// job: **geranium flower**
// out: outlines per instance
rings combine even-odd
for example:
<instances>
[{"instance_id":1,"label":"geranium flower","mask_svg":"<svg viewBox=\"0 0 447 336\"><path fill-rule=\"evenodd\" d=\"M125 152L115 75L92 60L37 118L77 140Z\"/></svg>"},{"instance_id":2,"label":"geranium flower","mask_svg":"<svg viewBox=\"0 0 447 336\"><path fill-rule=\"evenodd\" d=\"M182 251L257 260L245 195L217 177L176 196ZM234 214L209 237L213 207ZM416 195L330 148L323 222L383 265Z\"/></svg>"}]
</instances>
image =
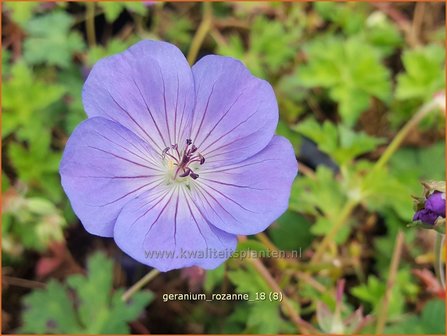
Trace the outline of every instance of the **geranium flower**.
<instances>
[{"instance_id":1,"label":"geranium flower","mask_svg":"<svg viewBox=\"0 0 447 336\"><path fill-rule=\"evenodd\" d=\"M242 63L231 58L211 55L204 57L191 68L178 48L166 42L142 41L120 54L102 59L94 66L83 88L83 106L89 118L79 125L68 140L60 167L63 187L71 202L73 208L86 230L95 235L113 237L119 247L134 259L163 271L196 265L208 269L214 268L230 257L237 244L237 235L255 234L264 230L287 209L291 185L297 171L297 164L291 144L284 138L273 135L278 121L278 109L274 92L268 83L251 75Z\"/></svg>"}]
</instances>

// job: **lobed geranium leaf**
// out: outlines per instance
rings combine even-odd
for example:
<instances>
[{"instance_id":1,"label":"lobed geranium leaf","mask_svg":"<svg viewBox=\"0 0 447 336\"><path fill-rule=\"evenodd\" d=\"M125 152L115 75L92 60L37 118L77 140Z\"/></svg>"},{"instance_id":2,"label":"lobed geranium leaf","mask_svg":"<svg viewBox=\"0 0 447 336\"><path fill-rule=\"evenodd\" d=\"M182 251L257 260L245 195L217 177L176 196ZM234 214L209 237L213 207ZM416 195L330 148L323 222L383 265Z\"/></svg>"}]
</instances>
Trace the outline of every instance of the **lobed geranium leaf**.
<instances>
[{"instance_id":1,"label":"lobed geranium leaf","mask_svg":"<svg viewBox=\"0 0 447 336\"><path fill-rule=\"evenodd\" d=\"M410 99L416 99L422 102L431 99L434 94L445 89L445 49L437 45L430 45L426 46L404 52L402 58L405 69L405 73L398 74L397 80L396 97L401 100Z\"/></svg>"},{"instance_id":2,"label":"lobed geranium leaf","mask_svg":"<svg viewBox=\"0 0 447 336\"><path fill-rule=\"evenodd\" d=\"M10 14L12 20L21 26L24 26L28 20L32 17L34 11L40 4L37 2L12 1L11 1L3 3L6 9Z\"/></svg>"},{"instance_id":3,"label":"lobed geranium leaf","mask_svg":"<svg viewBox=\"0 0 447 336\"><path fill-rule=\"evenodd\" d=\"M113 291L112 287L113 273L113 262L100 253L96 253L88 260L88 276L74 275L68 277L67 284L63 285L53 281L49 283L46 289L37 290L26 296L24 301L27 308L24 312L22 331L30 333L62 333L66 334L73 333L98 334L128 334L130 330L127 323L136 319L142 311L153 299L153 294L148 291L142 291L135 293L131 299L127 302L122 301L121 297L124 291L122 290Z\"/></svg>"},{"instance_id":4,"label":"lobed geranium leaf","mask_svg":"<svg viewBox=\"0 0 447 336\"><path fill-rule=\"evenodd\" d=\"M60 11L54 11L54 12L33 18L25 24L25 29L29 36L27 38L24 43L24 58L28 64L39 64L44 63L49 65L53 65L65 68L69 66L75 53L83 51L85 47L84 41L79 33L70 31L73 20L71 16L64 12Z\"/></svg>"},{"instance_id":5,"label":"lobed geranium leaf","mask_svg":"<svg viewBox=\"0 0 447 336\"><path fill-rule=\"evenodd\" d=\"M350 128L342 124L336 125L327 121L322 125L318 124L314 119L308 119L301 122L295 127L295 130L315 142L318 146L320 150L326 153L336 162L341 166L347 164L358 156L369 152L373 150L379 145L383 143L383 139L372 137L363 132L355 132Z\"/></svg>"},{"instance_id":6,"label":"lobed geranium leaf","mask_svg":"<svg viewBox=\"0 0 447 336\"><path fill-rule=\"evenodd\" d=\"M34 76L31 69L23 62L19 61L13 65L10 72L10 76L4 83L2 87L2 105L4 116L2 126L2 138L17 130L18 136L21 140L26 140L35 136L39 137L43 128L48 129L48 123L51 122L48 111L43 111L61 98L65 92L64 88L60 86L48 83ZM38 114L39 118L34 117Z\"/></svg>"},{"instance_id":7,"label":"lobed geranium leaf","mask_svg":"<svg viewBox=\"0 0 447 336\"><path fill-rule=\"evenodd\" d=\"M122 11L126 9L137 13L143 15L146 13L147 9L143 3L144 2L125 2L111 1L109 2L98 2L97 4L103 9L105 17L108 22L113 22L118 18Z\"/></svg>"},{"instance_id":8,"label":"lobed geranium leaf","mask_svg":"<svg viewBox=\"0 0 447 336\"><path fill-rule=\"evenodd\" d=\"M316 39L305 46L308 63L298 68L296 75L298 80L304 87L322 87L328 89L329 96L339 104L339 112L344 123L350 126L354 125L362 112L366 111L370 106L371 98L374 97L386 102L390 100L391 86L389 70L382 64L380 54L376 48L360 37L353 37L346 39L333 36L326 36Z\"/></svg>"}]
</instances>

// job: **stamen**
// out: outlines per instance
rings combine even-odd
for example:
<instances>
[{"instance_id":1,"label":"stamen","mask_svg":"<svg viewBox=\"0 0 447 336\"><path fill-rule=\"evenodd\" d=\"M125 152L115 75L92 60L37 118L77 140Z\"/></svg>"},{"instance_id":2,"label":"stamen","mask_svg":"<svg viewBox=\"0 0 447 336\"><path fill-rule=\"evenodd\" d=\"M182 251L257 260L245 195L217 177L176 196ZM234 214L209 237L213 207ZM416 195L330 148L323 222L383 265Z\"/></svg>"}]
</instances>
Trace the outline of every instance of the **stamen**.
<instances>
[{"instance_id":1,"label":"stamen","mask_svg":"<svg viewBox=\"0 0 447 336\"><path fill-rule=\"evenodd\" d=\"M162 157L164 160L166 156L170 157L174 161L170 163L177 168L173 177L174 181L177 177L185 177L189 176L194 180L198 178L199 174L195 173L190 166L192 163L197 162L201 165L205 164L205 160L204 156L197 152L198 148L193 144L191 139L186 139L186 145L184 149L180 151L178 144L173 144L169 147L166 147L162 152ZM171 149L173 152L169 153ZM180 171L182 173L179 175Z\"/></svg>"},{"instance_id":2,"label":"stamen","mask_svg":"<svg viewBox=\"0 0 447 336\"><path fill-rule=\"evenodd\" d=\"M181 177L185 177L191 174L189 173L193 173L192 172L190 168L186 168L185 172L178 176Z\"/></svg>"}]
</instances>

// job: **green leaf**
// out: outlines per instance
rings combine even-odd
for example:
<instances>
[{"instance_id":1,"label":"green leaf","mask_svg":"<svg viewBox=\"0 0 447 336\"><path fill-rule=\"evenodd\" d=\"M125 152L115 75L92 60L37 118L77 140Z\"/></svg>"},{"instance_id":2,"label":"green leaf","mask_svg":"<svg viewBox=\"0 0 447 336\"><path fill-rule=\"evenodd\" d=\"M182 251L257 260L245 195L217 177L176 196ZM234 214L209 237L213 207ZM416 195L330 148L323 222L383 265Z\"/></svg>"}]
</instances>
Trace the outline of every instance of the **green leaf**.
<instances>
[{"instance_id":1,"label":"green leaf","mask_svg":"<svg viewBox=\"0 0 447 336\"><path fill-rule=\"evenodd\" d=\"M364 27L366 19L366 11L367 7L365 4L357 3L347 3L339 4L326 1L321 1L314 4L316 10L323 18L332 22L336 25L342 28L345 33L349 35L359 32Z\"/></svg>"},{"instance_id":2,"label":"green leaf","mask_svg":"<svg viewBox=\"0 0 447 336\"><path fill-rule=\"evenodd\" d=\"M381 169L377 170L371 171L363 181L361 189L364 195L363 202L372 211L377 211L382 212L387 209L391 208L398 214L400 218L409 223L413 215L413 204L410 196L411 194L411 188L407 185L402 183L385 169Z\"/></svg>"},{"instance_id":3,"label":"green leaf","mask_svg":"<svg viewBox=\"0 0 447 336\"><path fill-rule=\"evenodd\" d=\"M21 333L35 333L42 334L51 333L55 334L60 333L82 333L82 329L77 320L73 303L65 287L54 280L51 280L45 289L38 289L27 295L23 300L25 307L23 314L23 325L21 329Z\"/></svg>"},{"instance_id":4,"label":"green leaf","mask_svg":"<svg viewBox=\"0 0 447 336\"><path fill-rule=\"evenodd\" d=\"M244 45L239 35L231 35L227 44L218 44L218 53L226 56L230 56L242 60L252 72L255 76L263 77L267 77L267 70L274 73L282 69L293 60L298 48L298 43L301 32L296 27L286 28L281 22L268 20L266 17L258 16L254 21L249 40L249 49L245 51ZM289 47L284 48L285 44Z\"/></svg>"},{"instance_id":5,"label":"green leaf","mask_svg":"<svg viewBox=\"0 0 447 336\"><path fill-rule=\"evenodd\" d=\"M304 121L299 123L295 128L295 130L315 142L320 150L326 153L336 162L341 166L347 164L358 156L369 152L373 150L379 145L383 143L383 139L376 138L369 136L363 132L357 133L348 127L342 124L336 125L326 120L323 125L318 124L314 119L307 119Z\"/></svg>"},{"instance_id":6,"label":"green leaf","mask_svg":"<svg viewBox=\"0 0 447 336\"><path fill-rule=\"evenodd\" d=\"M54 11L54 12L41 16L36 17L27 22L25 26L28 36L24 43L24 59L30 64L45 64L59 66L66 69L71 63L73 54L83 51L85 47L84 41L78 32L70 32L70 28L74 21L69 14L61 11Z\"/></svg>"},{"instance_id":7,"label":"green leaf","mask_svg":"<svg viewBox=\"0 0 447 336\"><path fill-rule=\"evenodd\" d=\"M113 263L102 254L98 253L90 257L88 264L88 276L74 275L67 278L68 287L51 281L47 288L34 291L25 297L24 301L28 309L24 312L22 332L31 333L62 333L67 334L74 333L97 334L128 334L130 330L127 323L135 320L143 309L153 298L153 294L147 291L142 291L135 293L129 302L123 302L121 298L124 290L112 291ZM77 300L75 304L69 295L69 288L74 291Z\"/></svg>"},{"instance_id":8,"label":"green leaf","mask_svg":"<svg viewBox=\"0 0 447 336\"><path fill-rule=\"evenodd\" d=\"M270 226L268 231L271 236L273 242L279 249L286 250L298 250L307 248L312 243L312 236L310 231L312 224L304 217L292 211L288 211L281 216L281 217L277 219L275 223Z\"/></svg>"},{"instance_id":9,"label":"green leaf","mask_svg":"<svg viewBox=\"0 0 447 336\"><path fill-rule=\"evenodd\" d=\"M299 67L296 75L302 85L306 87L322 87L328 89L330 97L339 103L339 112L345 124L354 125L362 112L369 109L371 98L374 97L386 102L390 99L391 87L389 70L381 63L380 54L377 49L362 38L356 37L345 39L328 35L314 40L305 46L308 61L306 65Z\"/></svg>"},{"instance_id":10,"label":"green leaf","mask_svg":"<svg viewBox=\"0 0 447 336\"><path fill-rule=\"evenodd\" d=\"M39 137L43 129L48 129L51 122L48 111L43 111L61 98L65 92L63 87L42 81L34 76L30 68L23 62L16 62L11 69L11 77L6 81L2 87L2 105L4 116L2 126L2 136L4 137L17 130L19 138L26 140Z\"/></svg>"},{"instance_id":11,"label":"green leaf","mask_svg":"<svg viewBox=\"0 0 447 336\"><path fill-rule=\"evenodd\" d=\"M397 323L393 324L384 329L386 334L426 334L424 335L433 334L445 334L446 323L445 322L445 304L444 300L434 299L425 304L424 308L420 316L412 315L401 320Z\"/></svg>"},{"instance_id":12,"label":"green leaf","mask_svg":"<svg viewBox=\"0 0 447 336\"><path fill-rule=\"evenodd\" d=\"M409 50L404 52L402 59L405 68L405 72L398 75L397 80L396 97L401 100L410 99L416 99L422 102L431 99L434 94L445 89L445 49L437 45L430 45L418 48L414 50Z\"/></svg>"},{"instance_id":13,"label":"green leaf","mask_svg":"<svg viewBox=\"0 0 447 336\"><path fill-rule=\"evenodd\" d=\"M368 18L366 24L365 35L365 39L373 45L379 49L384 56L389 56L394 52L396 48L401 46L403 43L403 38L401 33L398 28L394 23L390 21L384 13L380 11L376 11L371 14Z\"/></svg>"},{"instance_id":14,"label":"green leaf","mask_svg":"<svg viewBox=\"0 0 447 336\"><path fill-rule=\"evenodd\" d=\"M10 64L11 58L10 51L2 48L2 78L4 82L5 80L5 78L9 75L10 69Z\"/></svg>"},{"instance_id":15,"label":"green leaf","mask_svg":"<svg viewBox=\"0 0 447 336\"><path fill-rule=\"evenodd\" d=\"M11 12L11 17L13 21L18 23L22 28L26 23L32 16L35 9L40 6L40 3L36 2L14 1L8 1L3 4L7 10Z\"/></svg>"},{"instance_id":16,"label":"green leaf","mask_svg":"<svg viewBox=\"0 0 447 336\"><path fill-rule=\"evenodd\" d=\"M103 58L107 56L113 55L124 51L135 41L123 41L119 39L113 39L108 42L106 46L94 46L88 50L87 59L87 65L92 66L98 61Z\"/></svg>"},{"instance_id":17,"label":"green leaf","mask_svg":"<svg viewBox=\"0 0 447 336\"><path fill-rule=\"evenodd\" d=\"M124 9L126 9L137 13L141 15L145 15L147 10L143 2L125 2L112 1L108 2L100 2L96 3L104 10L105 17L108 22L112 22L116 20Z\"/></svg>"},{"instance_id":18,"label":"green leaf","mask_svg":"<svg viewBox=\"0 0 447 336\"><path fill-rule=\"evenodd\" d=\"M206 292L212 292L212 291L217 285L221 283L224 277L225 273L225 264L223 264L218 267L212 270L208 270L207 269L203 287Z\"/></svg>"},{"instance_id":19,"label":"green leaf","mask_svg":"<svg viewBox=\"0 0 447 336\"><path fill-rule=\"evenodd\" d=\"M282 331L283 322L280 312L278 301L269 301L268 294L271 290L267 284L259 275L251 265L249 265L245 268L240 268L228 271L228 276L230 280L236 287L236 292L241 293L248 293L251 301L248 302L248 308L249 312L247 320L247 326L249 329L258 333L262 331L269 334L276 334ZM265 300L253 301L260 297L260 293L265 293Z\"/></svg>"},{"instance_id":20,"label":"green leaf","mask_svg":"<svg viewBox=\"0 0 447 336\"><path fill-rule=\"evenodd\" d=\"M334 173L328 168L324 166L318 166L316 173L315 178L305 177L296 179L292 187L290 202L290 207L291 209L300 213L306 213L318 216L322 213L326 218L335 219L347 199L345 192L340 183L338 183L334 177Z\"/></svg>"},{"instance_id":21,"label":"green leaf","mask_svg":"<svg viewBox=\"0 0 447 336\"><path fill-rule=\"evenodd\" d=\"M427 180L443 180L445 176L445 142L439 142L430 146L421 148L402 148L397 151L390 160L390 171L393 176L403 184L408 185L411 194L415 195L419 194L421 190L420 181Z\"/></svg>"}]
</instances>

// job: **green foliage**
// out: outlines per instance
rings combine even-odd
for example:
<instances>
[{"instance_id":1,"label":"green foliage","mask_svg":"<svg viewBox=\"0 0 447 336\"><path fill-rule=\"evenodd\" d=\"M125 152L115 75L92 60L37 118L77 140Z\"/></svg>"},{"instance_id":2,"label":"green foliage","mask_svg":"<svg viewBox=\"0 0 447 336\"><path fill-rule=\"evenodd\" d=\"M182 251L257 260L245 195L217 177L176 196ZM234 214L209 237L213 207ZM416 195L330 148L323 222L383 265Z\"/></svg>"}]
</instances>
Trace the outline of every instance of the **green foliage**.
<instances>
[{"instance_id":1,"label":"green foliage","mask_svg":"<svg viewBox=\"0 0 447 336\"><path fill-rule=\"evenodd\" d=\"M4 116L2 126L2 138L17 130L17 136L23 140L39 138L43 129L50 122L48 110L49 106L59 100L65 92L63 87L53 84L48 83L42 79L36 78L31 68L22 62L16 62L11 69L11 77L2 87L2 105Z\"/></svg>"},{"instance_id":2,"label":"green foliage","mask_svg":"<svg viewBox=\"0 0 447 336\"><path fill-rule=\"evenodd\" d=\"M119 53L125 51L133 43L126 42L119 39L110 40L106 46L96 46L92 47L88 50L87 59L87 66L93 66L96 62L105 57ZM111 4L109 3L103 3L106 4Z\"/></svg>"},{"instance_id":3,"label":"green foliage","mask_svg":"<svg viewBox=\"0 0 447 336\"><path fill-rule=\"evenodd\" d=\"M27 197L14 191L10 191L5 197L5 201L3 205L2 224L2 250L5 254L7 260L15 261L21 257L23 250L28 249L42 252L53 242L58 242L63 240L63 229L66 225L66 221L61 212L51 201L40 197Z\"/></svg>"},{"instance_id":4,"label":"green foliage","mask_svg":"<svg viewBox=\"0 0 447 336\"><path fill-rule=\"evenodd\" d=\"M312 225L304 216L291 211L287 211L269 228L269 234L271 235L273 243L280 249L285 250L294 250L305 249L311 244L312 238L310 232Z\"/></svg>"},{"instance_id":5,"label":"green foliage","mask_svg":"<svg viewBox=\"0 0 447 336\"><path fill-rule=\"evenodd\" d=\"M446 326L445 321L445 301L433 299L425 304L421 314L419 316L413 315L406 316L398 322L384 329L386 334L395 334L399 333L414 334L444 334Z\"/></svg>"},{"instance_id":6,"label":"green foliage","mask_svg":"<svg viewBox=\"0 0 447 336\"><path fill-rule=\"evenodd\" d=\"M6 1L4 4L6 10L10 11L12 20L19 24L20 26L24 26L27 21L31 18L35 10L40 4L37 2L12 1Z\"/></svg>"},{"instance_id":7,"label":"green foliage","mask_svg":"<svg viewBox=\"0 0 447 336\"><path fill-rule=\"evenodd\" d=\"M351 162L358 156L369 152L373 150L379 145L383 143L383 139L380 139L369 136L363 132L357 133L350 128L343 124L335 125L327 121L320 125L313 119L308 119L301 122L296 126L295 130L315 142L320 150L326 153L337 163L342 166Z\"/></svg>"},{"instance_id":8,"label":"green foliage","mask_svg":"<svg viewBox=\"0 0 447 336\"><path fill-rule=\"evenodd\" d=\"M302 213L313 215L316 219L311 228L311 232L315 235L323 235L329 232L333 225L343 205L347 200L347 195L343 189L342 185L335 180L333 172L329 169L323 166L319 166L314 178L310 177L306 177L301 179L297 179L292 187L292 191L290 201L290 208L295 211ZM339 231L335 238L336 242L341 243L345 241L350 231L349 226L345 226L342 230Z\"/></svg>"},{"instance_id":9,"label":"green foliage","mask_svg":"<svg viewBox=\"0 0 447 336\"><path fill-rule=\"evenodd\" d=\"M343 32L349 35L352 34L357 33L364 28L364 23L366 20L366 8L365 4L358 5L353 3L342 4L338 4L333 2L325 1L315 3L315 8L318 14L320 14L323 19L328 20L332 22L336 25L342 28Z\"/></svg>"},{"instance_id":10,"label":"green foliage","mask_svg":"<svg viewBox=\"0 0 447 336\"><path fill-rule=\"evenodd\" d=\"M143 2L126 2L110 1L108 2L98 2L97 5L101 7L108 22L112 22L116 20L122 12L124 10L128 10L128 11L136 13L140 15L146 15L147 9Z\"/></svg>"},{"instance_id":11,"label":"green foliage","mask_svg":"<svg viewBox=\"0 0 447 336\"><path fill-rule=\"evenodd\" d=\"M294 57L298 48L297 41L299 38L300 32L295 29L287 29L280 22L272 21L262 17L259 17L254 20L250 36L250 45L247 51L244 50L242 39L236 35L232 35L229 40L228 44L219 45L218 53L240 59L241 59L254 74L262 77L266 77L266 69L274 73L286 66ZM283 48L284 44L289 47Z\"/></svg>"},{"instance_id":12,"label":"green foliage","mask_svg":"<svg viewBox=\"0 0 447 336\"><path fill-rule=\"evenodd\" d=\"M245 268L239 268L228 272L228 276L230 280L236 287L236 293L248 293L251 301L247 303L248 314L246 321L246 330L254 333L264 332L262 333L275 334L288 331L287 324L281 317L279 301L270 301L267 294L271 292L270 288L254 269L250 264ZM260 297L260 293L266 293L266 298L263 300L256 301L256 298Z\"/></svg>"},{"instance_id":13,"label":"green foliage","mask_svg":"<svg viewBox=\"0 0 447 336\"><path fill-rule=\"evenodd\" d=\"M445 89L445 49L437 45L429 45L427 46L404 52L402 59L405 69L405 73L399 74L397 78L396 98L401 100L410 99L415 99L421 102L431 99L434 94Z\"/></svg>"},{"instance_id":14,"label":"green foliage","mask_svg":"<svg viewBox=\"0 0 447 336\"><path fill-rule=\"evenodd\" d=\"M38 289L27 295L23 301L26 307L23 317L23 326L20 332L27 333L55 333L70 334L74 333L95 334L112 334L128 334L130 330L127 323L136 319L145 306L153 300L153 293L146 291L136 292L128 303L121 300L123 290L112 291L113 262L98 252L88 260L88 276L74 275L68 277L66 285L51 280L45 289Z\"/></svg>"},{"instance_id":15,"label":"green foliage","mask_svg":"<svg viewBox=\"0 0 447 336\"><path fill-rule=\"evenodd\" d=\"M58 66L64 68L68 67L71 62L73 54L84 50L85 46L84 42L81 36L78 32L71 32L70 29L73 23L73 18L66 13L59 10L54 12L33 18L25 24L25 30L29 35L24 44L24 58L28 64L45 64Z\"/></svg>"},{"instance_id":16,"label":"green foliage","mask_svg":"<svg viewBox=\"0 0 447 336\"><path fill-rule=\"evenodd\" d=\"M297 311L309 323L317 326L316 305L323 302L334 312L337 280L347 278L346 301L341 312L343 319L362 305L373 318L380 311L397 231L404 231L406 248L393 290L385 332L390 333L441 333L446 325L441 301L429 300L425 287L411 274L411 269L431 267L423 262L432 256L424 242L423 233L406 227L413 215L411 195L421 195L420 180L445 179L444 113L434 113L422 120L419 133L395 153L383 168L374 168L383 148L423 103L431 100L434 94L444 91L445 31L436 15L421 24L418 34L422 45L416 48L407 44L409 37L395 17L368 3L322 3L212 3L212 24L198 51L198 55L221 54L239 59L257 76L268 80L276 93L280 114L276 133L290 140L298 157L304 136L314 142L338 167L332 170L317 161L320 153L307 162L315 171L301 169L292 187L289 209L269 227L265 234L279 250L303 249L302 260L295 264L266 258L263 262ZM4 265L11 266L11 276L24 277L53 242L72 244L74 237L65 229L83 230L60 186L58 167L66 141L77 125L87 117L82 102L82 89L87 73L99 59L121 52L144 37L175 43L187 55L203 17L203 4L156 4L149 6L141 2L102 2L89 5L95 11L92 19L85 3L49 4L9 1L4 4L2 62L2 138L3 142L2 179L2 248ZM15 310L23 294L12 286L7 290L5 312L14 317L8 330L32 333L129 333L128 322L135 320L152 297L148 292L137 293L127 305L121 301L122 290L112 290L112 263L102 255L90 258L88 276L70 276L62 283L51 280L44 289L34 291L25 297L23 310ZM227 302L222 304L215 302L175 303L183 312L178 325L184 326L184 332L215 333L297 333L278 301ZM203 288L206 293L228 292L249 293L251 299L272 290L247 259L234 257L214 270L207 270ZM237 252L267 251L268 247L257 236L238 243ZM320 242L336 225L342 223L318 262L309 262ZM415 4L389 5L411 20ZM94 20L95 45L87 45L86 26ZM358 204L345 219L342 210L352 201ZM425 7L426 19L437 5ZM368 328L360 332L374 332L375 322ZM428 300L420 312L421 302Z\"/></svg>"},{"instance_id":17,"label":"green foliage","mask_svg":"<svg viewBox=\"0 0 447 336\"><path fill-rule=\"evenodd\" d=\"M354 125L362 112L366 111L370 107L371 99L375 97L383 101L389 101L391 91L389 70L381 63L380 54L375 48L362 39L356 37L345 39L334 36L327 36L313 40L305 46L307 64L299 67L296 76L300 84L308 88L321 87L328 89L331 99L337 102L339 106L339 112L344 123L349 126Z\"/></svg>"},{"instance_id":18,"label":"green foliage","mask_svg":"<svg viewBox=\"0 0 447 336\"><path fill-rule=\"evenodd\" d=\"M8 156L16 170L20 175L22 181L26 182L44 192L53 200L59 200L61 192L60 181L56 175L61 157L61 152L54 152L50 150L50 135L44 132L40 137L32 138L28 147L17 143L12 143L9 147Z\"/></svg>"}]
</instances>

